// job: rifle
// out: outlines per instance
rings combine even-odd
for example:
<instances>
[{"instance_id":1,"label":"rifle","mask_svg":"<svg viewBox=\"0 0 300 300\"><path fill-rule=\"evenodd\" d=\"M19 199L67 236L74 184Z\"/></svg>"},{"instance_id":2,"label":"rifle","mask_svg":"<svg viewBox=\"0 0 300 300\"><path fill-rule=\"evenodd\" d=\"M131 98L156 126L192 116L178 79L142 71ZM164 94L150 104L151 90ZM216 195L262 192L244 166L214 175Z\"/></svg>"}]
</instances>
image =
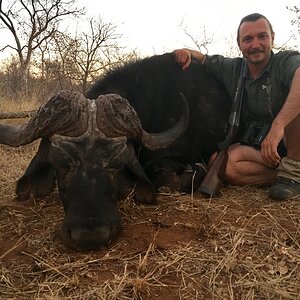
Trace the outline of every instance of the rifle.
<instances>
[{"instance_id":1,"label":"rifle","mask_svg":"<svg viewBox=\"0 0 300 300\"><path fill-rule=\"evenodd\" d=\"M228 147L232 144L235 137L237 133L240 123L240 118L242 102L244 90L245 81L247 72L247 65L245 60L243 59L241 67L241 70L234 99L233 101L229 118L227 125L227 135L224 141L218 144L218 152L214 160L200 186L198 190L204 194L213 197L219 197L220 193L219 191L222 187L226 169L228 158Z\"/></svg>"}]
</instances>

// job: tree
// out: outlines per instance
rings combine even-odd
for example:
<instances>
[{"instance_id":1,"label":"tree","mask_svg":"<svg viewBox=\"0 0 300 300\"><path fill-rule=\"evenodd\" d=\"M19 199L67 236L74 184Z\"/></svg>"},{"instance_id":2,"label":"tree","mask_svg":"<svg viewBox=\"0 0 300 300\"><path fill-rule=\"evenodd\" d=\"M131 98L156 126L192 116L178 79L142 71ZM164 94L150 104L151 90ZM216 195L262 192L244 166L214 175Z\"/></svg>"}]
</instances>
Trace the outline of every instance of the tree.
<instances>
[{"instance_id":1,"label":"tree","mask_svg":"<svg viewBox=\"0 0 300 300\"><path fill-rule=\"evenodd\" d=\"M292 28L296 29L295 30L292 30L285 43L279 46L275 47L275 49L282 50L295 49L299 49L299 38L298 38L300 31L300 9L298 6L294 5L295 6L286 6L286 9L290 11L294 17L292 17L291 22Z\"/></svg>"},{"instance_id":2,"label":"tree","mask_svg":"<svg viewBox=\"0 0 300 300\"><path fill-rule=\"evenodd\" d=\"M191 40L194 45L200 52L204 53L208 53L208 45L212 44L213 40L213 36L207 38L206 29L204 26L199 32L202 32L202 36L201 34L200 37L201 38L195 37L190 33L189 32L186 26L183 25L184 21L183 19L180 25L180 26L186 36Z\"/></svg>"},{"instance_id":3,"label":"tree","mask_svg":"<svg viewBox=\"0 0 300 300\"><path fill-rule=\"evenodd\" d=\"M78 68L79 78L82 84L82 89L86 90L89 81L91 80L109 66L110 67L114 64L119 61L123 48L119 42L121 35L116 32L116 26L111 23L105 23L100 17L97 19L92 18L88 20L88 29L76 35L75 40L76 47L72 53L72 57Z\"/></svg>"},{"instance_id":4,"label":"tree","mask_svg":"<svg viewBox=\"0 0 300 300\"><path fill-rule=\"evenodd\" d=\"M201 26L197 31L197 35L195 35L191 34L189 30L184 24L184 20L182 20L182 21L179 26L180 26L184 33L192 43L191 45L195 47L201 52L205 54L208 54L210 49L216 44L215 38L214 34L208 34L206 29L205 26ZM239 56L240 54L239 50L237 46L235 38L231 35L229 36L224 38L223 44L228 46L223 51L223 55L225 55L231 57Z\"/></svg>"},{"instance_id":5,"label":"tree","mask_svg":"<svg viewBox=\"0 0 300 300\"><path fill-rule=\"evenodd\" d=\"M291 22L292 25L298 28L297 29L298 33L300 33L300 8L297 6L295 5L291 7L289 6L285 7L294 14L294 18Z\"/></svg>"},{"instance_id":6,"label":"tree","mask_svg":"<svg viewBox=\"0 0 300 300\"><path fill-rule=\"evenodd\" d=\"M111 23L104 23L100 17L97 21L96 19L92 18L88 20L88 30L82 32L75 37L76 46L73 53L73 58L78 68L81 79L83 91L87 88L88 79L94 75L92 74L99 74L99 71L104 69L110 62L110 57L112 53L117 51L120 47L118 45L116 41L122 36L116 33L116 26Z\"/></svg>"},{"instance_id":7,"label":"tree","mask_svg":"<svg viewBox=\"0 0 300 300\"><path fill-rule=\"evenodd\" d=\"M71 82L79 84L82 91L86 90L90 81L94 81L101 73L112 66L131 59L136 59L137 55L135 51L131 50L129 55L124 53L120 40L123 35L116 33L116 26L111 23L105 23L100 17L97 19L92 18L87 20L87 26L82 20L79 27L84 30L77 32L72 36L59 32L55 33L53 40L55 44L52 53L51 59L55 58L61 64L61 74Z\"/></svg>"},{"instance_id":8,"label":"tree","mask_svg":"<svg viewBox=\"0 0 300 300\"><path fill-rule=\"evenodd\" d=\"M14 40L14 45L6 45L0 50L2 51L7 48L9 48L16 52L19 60L20 68L20 80L23 90L27 90L27 82L32 56L35 50L39 48L44 43L50 39L58 29L60 23L66 16L76 16L83 14L83 10L73 8L77 0L12 0L4 9L2 0L0 0L0 22L2 26L2 29L7 29L11 34Z\"/></svg>"},{"instance_id":9,"label":"tree","mask_svg":"<svg viewBox=\"0 0 300 300\"><path fill-rule=\"evenodd\" d=\"M57 31L54 35L49 45L48 54L48 59L43 58L40 62L41 64L41 69L44 69L44 73L43 75L46 81L49 82L57 81L60 89L67 89L76 85L78 85L79 70L73 58L73 53L77 47L76 40L68 34Z\"/></svg>"}]
</instances>

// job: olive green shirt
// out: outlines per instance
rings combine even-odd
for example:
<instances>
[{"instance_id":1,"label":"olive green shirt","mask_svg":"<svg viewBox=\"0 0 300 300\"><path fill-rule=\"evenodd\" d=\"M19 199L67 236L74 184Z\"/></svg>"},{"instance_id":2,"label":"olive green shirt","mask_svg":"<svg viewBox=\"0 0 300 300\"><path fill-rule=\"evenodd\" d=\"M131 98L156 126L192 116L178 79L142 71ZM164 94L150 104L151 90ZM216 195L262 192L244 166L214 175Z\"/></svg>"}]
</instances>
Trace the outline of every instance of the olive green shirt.
<instances>
[{"instance_id":1,"label":"olive green shirt","mask_svg":"<svg viewBox=\"0 0 300 300\"><path fill-rule=\"evenodd\" d=\"M254 80L249 74L246 80L243 102L242 113L242 122L246 128L253 121L271 122L278 113L285 101L290 89L291 84L295 71L300 65L300 53L296 51L282 51L275 54L271 52L270 61L260 76ZM218 80L224 83L232 99L234 99L236 88L240 73L242 58L226 58L220 55L206 56L204 63L210 70Z\"/></svg>"}]
</instances>

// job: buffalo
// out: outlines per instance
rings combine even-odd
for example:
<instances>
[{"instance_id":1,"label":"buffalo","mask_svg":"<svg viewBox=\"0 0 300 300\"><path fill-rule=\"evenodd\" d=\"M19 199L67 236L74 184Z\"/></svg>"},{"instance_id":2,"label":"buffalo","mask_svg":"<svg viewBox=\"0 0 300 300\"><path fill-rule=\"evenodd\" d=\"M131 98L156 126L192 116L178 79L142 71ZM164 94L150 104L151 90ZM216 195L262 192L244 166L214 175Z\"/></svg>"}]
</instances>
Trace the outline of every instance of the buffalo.
<instances>
[{"instance_id":1,"label":"buffalo","mask_svg":"<svg viewBox=\"0 0 300 300\"><path fill-rule=\"evenodd\" d=\"M71 91L62 91L53 97L34 114L28 122L22 125L0 125L0 143L15 147L29 143L41 137L39 148L22 177L17 181L16 190L17 199L25 200L32 194L36 197L42 197L50 193L56 184L64 207L65 215L61 228L62 238L65 245L72 249L81 250L95 249L109 244L117 238L121 231L121 223L116 202L134 189L134 199L138 202L149 204L156 204L156 192L159 188L167 186L170 190L190 191L193 186L197 187L204 175L203 170L197 166L197 162L206 162L210 156L217 148L217 143L224 138L224 130L230 107L230 100L224 87L212 77L203 65L194 61L189 69L183 71L175 61L172 52L138 60L113 69L104 74L84 95ZM192 169L187 171L187 165ZM194 177L196 183L191 182Z\"/></svg>"}]
</instances>

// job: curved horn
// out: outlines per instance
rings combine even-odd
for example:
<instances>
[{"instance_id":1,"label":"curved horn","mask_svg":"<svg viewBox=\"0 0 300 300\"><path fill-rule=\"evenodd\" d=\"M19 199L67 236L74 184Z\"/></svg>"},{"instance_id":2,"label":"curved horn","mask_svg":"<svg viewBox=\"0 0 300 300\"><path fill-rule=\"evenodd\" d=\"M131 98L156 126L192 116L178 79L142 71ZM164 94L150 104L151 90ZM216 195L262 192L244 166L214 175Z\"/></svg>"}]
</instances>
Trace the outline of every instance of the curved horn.
<instances>
[{"instance_id":1,"label":"curved horn","mask_svg":"<svg viewBox=\"0 0 300 300\"><path fill-rule=\"evenodd\" d=\"M180 118L172 128L160 133L147 133L142 127L141 122L137 113L128 100L117 94L107 94L98 96L96 102L98 106L97 113L97 120L98 128L108 137L126 136L129 140L133 139L134 140L138 139L142 144L142 145L151 150L154 150L166 148L177 140L185 131L189 122L189 107L186 99L184 95L180 93L182 105L182 113Z\"/></svg>"},{"instance_id":2,"label":"curved horn","mask_svg":"<svg viewBox=\"0 0 300 300\"><path fill-rule=\"evenodd\" d=\"M70 130L76 135L81 129L85 121L82 103L86 102L86 98L81 94L74 92L65 90L60 92L58 95L54 96L34 114L28 122L21 125L0 125L0 144L4 144L15 147L22 145L28 144L39 138L49 137L55 133L62 133Z\"/></svg>"},{"instance_id":3,"label":"curved horn","mask_svg":"<svg viewBox=\"0 0 300 300\"><path fill-rule=\"evenodd\" d=\"M142 144L150 150L154 150L166 148L177 140L185 131L188 125L189 121L189 107L185 96L181 92L180 94L182 101L182 113L180 118L176 124L171 128L161 133L149 133L144 130L142 132Z\"/></svg>"}]
</instances>

